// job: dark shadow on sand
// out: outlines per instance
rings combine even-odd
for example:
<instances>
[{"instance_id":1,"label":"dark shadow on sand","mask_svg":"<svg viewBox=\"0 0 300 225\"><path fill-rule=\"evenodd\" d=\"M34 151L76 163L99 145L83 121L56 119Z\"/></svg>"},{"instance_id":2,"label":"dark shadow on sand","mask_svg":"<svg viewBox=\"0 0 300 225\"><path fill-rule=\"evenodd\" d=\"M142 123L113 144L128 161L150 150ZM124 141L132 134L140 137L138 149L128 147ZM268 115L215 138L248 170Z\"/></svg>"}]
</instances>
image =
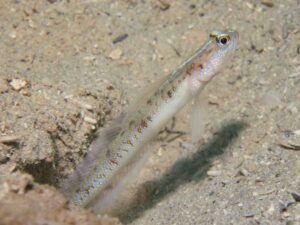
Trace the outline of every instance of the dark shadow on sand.
<instances>
[{"instance_id":1,"label":"dark shadow on sand","mask_svg":"<svg viewBox=\"0 0 300 225\"><path fill-rule=\"evenodd\" d=\"M141 200L136 201L130 204L127 208L123 210L117 215L123 223L127 224L138 218L147 210L153 207L169 194L175 191L181 185L192 181L197 182L206 177L206 173L210 166L212 161L215 157L223 154L225 150L237 137L240 132L244 129L246 125L244 122L234 121L230 121L223 126L215 135L212 140L202 147L195 153L191 157L180 159L174 164L172 168L161 177L157 179L143 183L142 193L138 193L137 196L143 196Z\"/></svg>"}]
</instances>

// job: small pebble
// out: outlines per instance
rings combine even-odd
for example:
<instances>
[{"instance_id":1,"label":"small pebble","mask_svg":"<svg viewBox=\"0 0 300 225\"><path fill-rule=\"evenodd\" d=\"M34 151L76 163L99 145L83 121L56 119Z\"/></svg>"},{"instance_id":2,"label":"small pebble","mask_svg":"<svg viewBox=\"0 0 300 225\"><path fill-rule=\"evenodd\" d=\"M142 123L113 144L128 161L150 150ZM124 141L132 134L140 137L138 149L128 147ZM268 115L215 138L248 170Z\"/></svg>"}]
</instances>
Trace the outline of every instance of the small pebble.
<instances>
[{"instance_id":1,"label":"small pebble","mask_svg":"<svg viewBox=\"0 0 300 225\"><path fill-rule=\"evenodd\" d=\"M288 111L292 114L297 114L298 113L298 109L296 105L292 104L288 105L286 109L288 110L286 111Z\"/></svg>"},{"instance_id":2,"label":"small pebble","mask_svg":"<svg viewBox=\"0 0 300 225\"><path fill-rule=\"evenodd\" d=\"M123 34L115 38L112 42L114 44L116 44L125 40L128 36L128 34L126 33L124 34Z\"/></svg>"},{"instance_id":3,"label":"small pebble","mask_svg":"<svg viewBox=\"0 0 300 225\"><path fill-rule=\"evenodd\" d=\"M249 176L249 173L246 169L242 168L241 170L240 168L239 174L243 176Z\"/></svg>"},{"instance_id":4,"label":"small pebble","mask_svg":"<svg viewBox=\"0 0 300 225\"><path fill-rule=\"evenodd\" d=\"M92 124L97 124L97 120L96 120L93 118L86 116L83 118L85 122Z\"/></svg>"},{"instance_id":5,"label":"small pebble","mask_svg":"<svg viewBox=\"0 0 300 225\"><path fill-rule=\"evenodd\" d=\"M196 7L196 5L194 4L192 4L188 7L191 9L195 9Z\"/></svg>"},{"instance_id":6,"label":"small pebble","mask_svg":"<svg viewBox=\"0 0 300 225\"><path fill-rule=\"evenodd\" d=\"M18 36L17 35L16 31L12 31L9 35L10 38L14 39Z\"/></svg>"},{"instance_id":7,"label":"small pebble","mask_svg":"<svg viewBox=\"0 0 300 225\"><path fill-rule=\"evenodd\" d=\"M111 52L109 55L109 59L110 58L114 60L116 60L120 59L123 53L121 49L120 48L116 48L118 49L115 49L112 51Z\"/></svg>"},{"instance_id":8,"label":"small pebble","mask_svg":"<svg viewBox=\"0 0 300 225\"><path fill-rule=\"evenodd\" d=\"M286 218L290 217L290 213L285 211L285 212L282 213L282 217Z\"/></svg>"},{"instance_id":9,"label":"small pebble","mask_svg":"<svg viewBox=\"0 0 300 225\"><path fill-rule=\"evenodd\" d=\"M261 3L266 6L269 7L273 7L274 5L273 1L271 0L261 0Z\"/></svg>"},{"instance_id":10,"label":"small pebble","mask_svg":"<svg viewBox=\"0 0 300 225\"><path fill-rule=\"evenodd\" d=\"M254 9L255 7L252 3L246 2L246 6L251 9Z\"/></svg>"},{"instance_id":11,"label":"small pebble","mask_svg":"<svg viewBox=\"0 0 300 225\"><path fill-rule=\"evenodd\" d=\"M94 56L85 56L83 59L86 61L95 61L96 59L96 57Z\"/></svg>"},{"instance_id":12,"label":"small pebble","mask_svg":"<svg viewBox=\"0 0 300 225\"><path fill-rule=\"evenodd\" d=\"M169 9L171 5L170 6L170 2L169 4L166 0L158 0L160 9L163 11L165 11Z\"/></svg>"},{"instance_id":13,"label":"small pebble","mask_svg":"<svg viewBox=\"0 0 300 225\"><path fill-rule=\"evenodd\" d=\"M218 105L216 106L222 105L222 103L221 98L220 100L217 96L213 95L210 94L208 97L208 103L211 105Z\"/></svg>"},{"instance_id":14,"label":"small pebble","mask_svg":"<svg viewBox=\"0 0 300 225\"><path fill-rule=\"evenodd\" d=\"M13 89L13 90L18 91L19 91L25 87L26 87L27 83L28 85L27 81L20 79L14 79L10 81L9 84Z\"/></svg>"},{"instance_id":15,"label":"small pebble","mask_svg":"<svg viewBox=\"0 0 300 225\"><path fill-rule=\"evenodd\" d=\"M256 163L250 160L247 160L245 164L245 170L246 170L250 173L255 173L257 171L257 167Z\"/></svg>"},{"instance_id":16,"label":"small pebble","mask_svg":"<svg viewBox=\"0 0 300 225\"><path fill-rule=\"evenodd\" d=\"M271 215L274 213L275 209L274 205L272 204L271 204L267 211L268 214Z\"/></svg>"},{"instance_id":17,"label":"small pebble","mask_svg":"<svg viewBox=\"0 0 300 225\"><path fill-rule=\"evenodd\" d=\"M217 176L221 175L222 172L219 170L215 170L211 169L213 170L208 170L207 173L208 176Z\"/></svg>"},{"instance_id":18,"label":"small pebble","mask_svg":"<svg viewBox=\"0 0 300 225\"><path fill-rule=\"evenodd\" d=\"M9 144L16 143L19 139L19 137L14 135L8 135L4 136L0 136L0 143Z\"/></svg>"},{"instance_id":19,"label":"small pebble","mask_svg":"<svg viewBox=\"0 0 300 225\"><path fill-rule=\"evenodd\" d=\"M300 130L295 130L293 133L298 136L300 136Z\"/></svg>"},{"instance_id":20,"label":"small pebble","mask_svg":"<svg viewBox=\"0 0 300 225\"><path fill-rule=\"evenodd\" d=\"M0 93L3 93L8 91L8 87L7 82L5 79L0 78Z\"/></svg>"},{"instance_id":21,"label":"small pebble","mask_svg":"<svg viewBox=\"0 0 300 225\"><path fill-rule=\"evenodd\" d=\"M255 214L253 213L245 213L243 216L247 218L250 218L255 216Z\"/></svg>"},{"instance_id":22,"label":"small pebble","mask_svg":"<svg viewBox=\"0 0 300 225\"><path fill-rule=\"evenodd\" d=\"M80 101L73 98L72 99L72 95L71 97L66 96L68 97L65 97L65 99L73 103L74 104L75 104L82 108L86 109L90 111L91 111L95 108L93 106L85 102Z\"/></svg>"},{"instance_id":23,"label":"small pebble","mask_svg":"<svg viewBox=\"0 0 300 225\"><path fill-rule=\"evenodd\" d=\"M296 193L297 192L292 192L291 194L294 199L296 202L300 202L300 194Z\"/></svg>"}]
</instances>

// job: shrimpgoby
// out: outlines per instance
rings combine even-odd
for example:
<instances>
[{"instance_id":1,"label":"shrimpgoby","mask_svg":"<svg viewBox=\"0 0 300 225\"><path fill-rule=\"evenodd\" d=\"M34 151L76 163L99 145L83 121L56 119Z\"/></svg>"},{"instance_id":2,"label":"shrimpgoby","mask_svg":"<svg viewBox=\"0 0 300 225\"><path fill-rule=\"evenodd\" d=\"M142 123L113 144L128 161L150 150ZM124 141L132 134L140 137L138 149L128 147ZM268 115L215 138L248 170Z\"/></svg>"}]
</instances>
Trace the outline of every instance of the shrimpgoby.
<instances>
[{"instance_id":1,"label":"shrimpgoby","mask_svg":"<svg viewBox=\"0 0 300 225\"><path fill-rule=\"evenodd\" d=\"M206 43L201 47L190 57L180 65L168 76L162 81L154 89L138 99L137 103L130 107L117 125L106 131L93 142L87 155L70 176L62 182L61 189L75 204L85 207L92 207L98 212L103 212L110 206L114 199L140 167L143 163L146 155L145 145L151 141L174 115L180 111L186 104L199 96L200 92L206 85L217 73L223 64L229 60L237 45L238 39L238 33L235 31L224 32L220 31L215 31L210 34Z\"/></svg>"}]
</instances>

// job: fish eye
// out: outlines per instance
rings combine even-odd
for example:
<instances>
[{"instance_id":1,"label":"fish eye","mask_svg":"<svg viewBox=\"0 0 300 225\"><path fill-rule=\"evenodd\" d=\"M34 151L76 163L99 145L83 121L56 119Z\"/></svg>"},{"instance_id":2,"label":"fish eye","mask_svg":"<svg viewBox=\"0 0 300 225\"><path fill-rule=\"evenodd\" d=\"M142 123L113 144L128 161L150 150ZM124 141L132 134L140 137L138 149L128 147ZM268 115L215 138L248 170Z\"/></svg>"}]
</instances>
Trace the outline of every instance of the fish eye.
<instances>
[{"instance_id":1,"label":"fish eye","mask_svg":"<svg viewBox=\"0 0 300 225\"><path fill-rule=\"evenodd\" d=\"M230 41L230 36L228 35L224 35L222 36L216 37L216 39L217 43L223 45L227 45Z\"/></svg>"}]
</instances>

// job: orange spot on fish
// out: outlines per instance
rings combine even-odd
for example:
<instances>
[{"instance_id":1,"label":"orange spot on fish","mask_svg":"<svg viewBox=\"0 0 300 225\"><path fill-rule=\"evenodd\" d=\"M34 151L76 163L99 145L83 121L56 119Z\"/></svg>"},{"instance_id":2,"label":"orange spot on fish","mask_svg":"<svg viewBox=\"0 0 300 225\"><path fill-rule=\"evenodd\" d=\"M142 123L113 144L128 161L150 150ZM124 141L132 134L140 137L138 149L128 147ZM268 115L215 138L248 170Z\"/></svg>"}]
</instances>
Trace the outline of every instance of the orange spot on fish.
<instances>
[{"instance_id":1,"label":"orange spot on fish","mask_svg":"<svg viewBox=\"0 0 300 225\"><path fill-rule=\"evenodd\" d=\"M191 75L195 68L195 63L193 63L187 67L186 72L188 75Z\"/></svg>"},{"instance_id":2,"label":"orange spot on fish","mask_svg":"<svg viewBox=\"0 0 300 225\"><path fill-rule=\"evenodd\" d=\"M195 72L198 68L198 70L202 70L203 68L203 64L201 63L196 64L198 63L193 63L187 68L186 72L188 75L192 75L194 71Z\"/></svg>"}]
</instances>

